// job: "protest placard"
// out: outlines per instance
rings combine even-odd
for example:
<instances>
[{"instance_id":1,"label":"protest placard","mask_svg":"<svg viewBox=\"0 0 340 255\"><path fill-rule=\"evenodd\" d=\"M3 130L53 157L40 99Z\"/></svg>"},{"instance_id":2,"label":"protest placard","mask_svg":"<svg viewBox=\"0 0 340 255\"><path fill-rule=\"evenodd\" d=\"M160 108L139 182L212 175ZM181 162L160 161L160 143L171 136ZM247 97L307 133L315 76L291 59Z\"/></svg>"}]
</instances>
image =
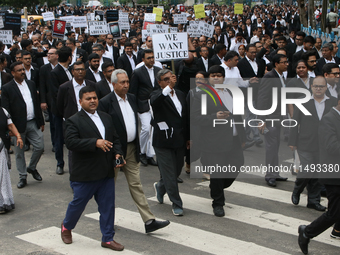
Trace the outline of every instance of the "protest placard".
<instances>
[{"instance_id":1,"label":"protest placard","mask_svg":"<svg viewBox=\"0 0 340 255\"><path fill-rule=\"evenodd\" d=\"M186 13L182 14L177 14L173 15L174 20L174 24L186 24L187 22L187 17Z\"/></svg>"},{"instance_id":2,"label":"protest placard","mask_svg":"<svg viewBox=\"0 0 340 255\"><path fill-rule=\"evenodd\" d=\"M150 26L151 34L162 33L168 33L169 27L169 25L153 24L151 25Z\"/></svg>"},{"instance_id":3,"label":"protest placard","mask_svg":"<svg viewBox=\"0 0 340 255\"><path fill-rule=\"evenodd\" d=\"M169 27L169 33L177 33L178 31L177 27Z\"/></svg>"},{"instance_id":4,"label":"protest placard","mask_svg":"<svg viewBox=\"0 0 340 255\"><path fill-rule=\"evenodd\" d=\"M156 18L155 21L160 22L162 21L162 14L163 10L155 7L153 9L153 13L156 14Z\"/></svg>"},{"instance_id":5,"label":"protest placard","mask_svg":"<svg viewBox=\"0 0 340 255\"><path fill-rule=\"evenodd\" d=\"M21 14L5 13L4 26L4 30L12 30L14 36L15 35L20 35L21 25Z\"/></svg>"},{"instance_id":6,"label":"protest placard","mask_svg":"<svg viewBox=\"0 0 340 255\"><path fill-rule=\"evenodd\" d=\"M107 23L106 21L89 21L88 23L90 34L91 35L96 35L107 34L109 33Z\"/></svg>"},{"instance_id":7,"label":"protest placard","mask_svg":"<svg viewBox=\"0 0 340 255\"><path fill-rule=\"evenodd\" d=\"M235 3L234 6L234 14L243 14L243 4L237 3Z\"/></svg>"},{"instance_id":8,"label":"protest placard","mask_svg":"<svg viewBox=\"0 0 340 255\"><path fill-rule=\"evenodd\" d=\"M195 17L196 18L205 18L206 16L204 8L204 5L202 4L197 4L199 5L194 5Z\"/></svg>"},{"instance_id":9,"label":"protest placard","mask_svg":"<svg viewBox=\"0 0 340 255\"><path fill-rule=\"evenodd\" d=\"M74 16L72 26L74 27L72 28L76 28L80 27L79 28L83 27L87 27L87 16Z\"/></svg>"},{"instance_id":10,"label":"protest placard","mask_svg":"<svg viewBox=\"0 0 340 255\"><path fill-rule=\"evenodd\" d=\"M4 28L4 24L2 16L0 16L0 29L3 28Z\"/></svg>"},{"instance_id":11,"label":"protest placard","mask_svg":"<svg viewBox=\"0 0 340 255\"><path fill-rule=\"evenodd\" d=\"M143 30L147 30L146 29L150 30L150 25L153 25L155 23L153 22L144 21L143 26Z\"/></svg>"},{"instance_id":12,"label":"protest placard","mask_svg":"<svg viewBox=\"0 0 340 255\"><path fill-rule=\"evenodd\" d=\"M188 42L187 33L167 33L163 34L153 34L152 37L155 60L161 61L170 60L183 59L188 58Z\"/></svg>"},{"instance_id":13,"label":"protest placard","mask_svg":"<svg viewBox=\"0 0 340 255\"><path fill-rule=\"evenodd\" d=\"M144 20L144 21L155 22L156 20L156 14L154 13L145 13Z\"/></svg>"},{"instance_id":14,"label":"protest placard","mask_svg":"<svg viewBox=\"0 0 340 255\"><path fill-rule=\"evenodd\" d=\"M146 30L142 30L142 41L145 42L148 36L151 36L151 30L149 29L144 29Z\"/></svg>"},{"instance_id":15,"label":"protest placard","mask_svg":"<svg viewBox=\"0 0 340 255\"><path fill-rule=\"evenodd\" d=\"M104 11L100 11L96 10L95 13L95 19L93 20L98 21L104 21Z\"/></svg>"},{"instance_id":16,"label":"protest placard","mask_svg":"<svg viewBox=\"0 0 340 255\"><path fill-rule=\"evenodd\" d=\"M55 19L54 14L53 12L44 12L46 13L42 13L43 19L44 21L48 21L53 20Z\"/></svg>"},{"instance_id":17,"label":"protest placard","mask_svg":"<svg viewBox=\"0 0 340 255\"><path fill-rule=\"evenodd\" d=\"M27 31L27 27L28 23L27 19L21 18L21 32L26 32Z\"/></svg>"},{"instance_id":18,"label":"protest placard","mask_svg":"<svg viewBox=\"0 0 340 255\"><path fill-rule=\"evenodd\" d=\"M0 41L2 41L4 45L5 44L11 44L13 43L13 39L12 39L13 37L12 30L0 30Z\"/></svg>"},{"instance_id":19,"label":"protest placard","mask_svg":"<svg viewBox=\"0 0 340 255\"><path fill-rule=\"evenodd\" d=\"M65 23L70 23L72 27L73 23L74 16L63 16L58 18L58 19L65 21L67 22Z\"/></svg>"},{"instance_id":20,"label":"protest placard","mask_svg":"<svg viewBox=\"0 0 340 255\"><path fill-rule=\"evenodd\" d=\"M113 39L117 39L121 37L121 30L119 26L119 22L117 21L112 22L108 23L109 31L113 36L115 38Z\"/></svg>"},{"instance_id":21,"label":"protest placard","mask_svg":"<svg viewBox=\"0 0 340 255\"><path fill-rule=\"evenodd\" d=\"M207 37L211 37L209 38L213 37L214 29L214 25L211 25L205 22L201 21L201 25L200 27L202 31L202 35L203 35Z\"/></svg>"},{"instance_id":22,"label":"protest placard","mask_svg":"<svg viewBox=\"0 0 340 255\"><path fill-rule=\"evenodd\" d=\"M187 28L187 32L190 36L191 37L199 37L203 34L202 33L200 29L200 21L191 21L190 20L189 25Z\"/></svg>"},{"instance_id":23,"label":"protest placard","mask_svg":"<svg viewBox=\"0 0 340 255\"><path fill-rule=\"evenodd\" d=\"M119 15L119 26L121 30L126 30L130 29L130 25L129 21L128 14L127 12L120 12Z\"/></svg>"},{"instance_id":24,"label":"protest placard","mask_svg":"<svg viewBox=\"0 0 340 255\"><path fill-rule=\"evenodd\" d=\"M55 37L57 37L63 39L64 37L66 26L66 21L64 20L55 20L54 23L52 35Z\"/></svg>"}]
</instances>

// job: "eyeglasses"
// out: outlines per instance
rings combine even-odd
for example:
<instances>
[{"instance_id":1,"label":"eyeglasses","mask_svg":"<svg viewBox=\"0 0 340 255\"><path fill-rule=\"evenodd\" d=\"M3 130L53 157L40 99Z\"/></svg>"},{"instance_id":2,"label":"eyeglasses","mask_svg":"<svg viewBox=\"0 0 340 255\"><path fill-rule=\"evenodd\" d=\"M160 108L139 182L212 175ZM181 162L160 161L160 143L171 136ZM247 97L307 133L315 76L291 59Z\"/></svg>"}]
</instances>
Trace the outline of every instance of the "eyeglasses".
<instances>
[{"instance_id":1,"label":"eyeglasses","mask_svg":"<svg viewBox=\"0 0 340 255\"><path fill-rule=\"evenodd\" d=\"M160 81L169 82L170 81L170 77L167 77L163 79Z\"/></svg>"},{"instance_id":2,"label":"eyeglasses","mask_svg":"<svg viewBox=\"0 0 340 255\"><path fill-rule=\"evenodd\" d=\"M22 58L25 60L31 60L33 58L29 57L31 58Z\"/></svg>"},{"instance_id":3,"label":"eyeglasses","mask_svg":"<svg viewBox=\"0 0 340 255\"><path fill-rule=\"evenodd\" d=\"M321 89L326 87L326 85L312 85L313 88L317 89Z\"/></svg>"}]
</instances>

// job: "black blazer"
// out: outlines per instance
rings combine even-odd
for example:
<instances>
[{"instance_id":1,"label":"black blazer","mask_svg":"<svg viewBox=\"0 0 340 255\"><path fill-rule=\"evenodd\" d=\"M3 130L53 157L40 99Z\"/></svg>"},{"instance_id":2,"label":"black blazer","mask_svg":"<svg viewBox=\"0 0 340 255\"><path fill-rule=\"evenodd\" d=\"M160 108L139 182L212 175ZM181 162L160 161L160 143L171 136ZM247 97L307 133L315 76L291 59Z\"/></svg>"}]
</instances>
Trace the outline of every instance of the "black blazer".
<instances>
[{"instance_id":1,"label":"black blazer","mask_svg":"<svg viewBox=\"0 0 340 255\"><path fill-rule=\"evenodd\" d=\"M117 61L116 68L119 69L124 69L127 73L130 80L133 71L129 60L126 54L125 53L119 57ZM136 55L132 54L133 55L133 59L135 63L135 65L137 65L137 61L135 56Z\"/></svg>"},{"instance_id":2,"label":"black blazer","mask_svg":"<svg viewBox=\"0 0 340 255\"><path fill-rule=\"evenodd\" d=\"M3 86L7 83L11 81L12 78L11 75L2 71L1 72L1 82L2 86Z\"/></svg>"},{"instance_id":3,"label":"black blazer","mask_svg":"<svg viewBox=\"0 0 340 255\"><path fill-rule=\"evenodd\" d=\"M30 70L31 75L31 79L30 80L34 82L38 91L40 90L39 75L39 68L35 67L32 67L34 68ZM27 80L27 77L26 78Z\"/></svg>"},{"instance_id":4,"label":"black blazer","mask_svg":"<svg viewBox=\"0 0 340 255\"><path fill-rule=\"evenodd\" d=\"M221 65L222 64L218 56L217 55L216 53L211 59L211 62L212 66L215 65Z\"/></svg>"},{"instance_id":5,"label":"black blazer","mask_svg":"<svg viewBox=\"0 0 340 255\"><path fill-rule=\"evenodd\" d=\"M119 57L119 49L117 47L113 46L112 45L113 49L113 58L115 67L116 67L117 61ZM108 48L106 45L106 50L108 50Z\"/></svg>"},{"instance_id":6,"label":"black blazer","mask_svg":"<svg viewBox=\"0 0 340 255\"><path fill-rule=\"evenodd\" d=\"M189 135L188 122L189 124L186 102L186 95L179 90L175 89L176 95L182 106L182 115L180 116L171 98L162 94L162 88L157 90L153 91L150 97L150 103L152 107L153 111L153 118L151 123L154 128L153 139L153 146L163 148L167 148L172 149L184 147L186 146L186 143L189 139ZM157 123L161 122L166 122L168 129L166 130L160 130L160 129Z\"/></svg>"},{"instance_id":7,"label":"black blazer","mask_svg":"<svg viewBox=\"0 0 340 255\"><path fill-rule=\"evenodd\" d=\"M108 113L111 116L117 133L121 144L124 157L126 157L127 149L127 135L126 128L123 116L117 99L116 94L112 92L100 100L99 103L98 110ZM128 93L126 96L127 100L131 107L134 113L136 130L136 137L134 141L133 141L136 147L135 156L137 162L141 161L139 157L140 151L138 126L137 103L136 97L132 94Z\"/></svg>"},{"instance_id":8,"label":"black blazer","mask_svg":"<svg viewBox=\"0 0 340 255\"><path fill-rule=\"evenodd\" d=\"M97 83L97 82L94 75L93 75L92 71L88 68L87 67L86 72L85 79L89 80L95 83ZM101 80L105 79L105 78L102 72L99 71L99 72L101 79Z\"/></svg>"},{"instance_id":9,"label":"black blazer","mask_svg":"<svg viewBox=\"0 0 340 255\"><path fill-rule=\"evenodd\" d=\"M57 98L57 108L58 112L63 118L67 119L73 115L77 112L78 112L78 107L77 105L75 93L73 85L72 80L62 84L59 88ZM95 89L95 83L89 80L85 80L86 87L87 86L91 86Z\"/></svg>"},{"instance_id":10,"label":"black blazer","mask_svg":"<svg viewBox=\"0 0 340 255\"><path fill-rule=\"evenodd\" d=\"M103 79L95 84L96 88L96 91L98 99L99 100L104 97L110 93L111 93L111 90L106 79L107 78L103 78Z\"/></svg>"},{"instance_id":11,"label":"black blazer","mask_svg":"<svg viewBox=\"0 0 340 255\"><path fill-rule=\"evenodd\" d=\"M322 68L326 63L325 59L322 56L317 62L315 71L314 71L316 76L320 76L319 75L323 76ZM340 60L339 58L335 56L334 59L337 65L339 65L340 64Z\"/></svg>"},{"instance_id":12,"label":"black blazer","mask_svg":"<svg viewBox=\"0 0 340 255\"><path fill-rule=\"evenodd\" d=\"M39 90L40 99L41 103L47 103L48 107L50 107L51 103L51 93L50 89L51 79L51 73L52 67L50 63L43 65L40 69L40 74L39 72L40 78L40 92Z\"/></svg>"},{"instance_id":13,"label":"black blazer","mask_svg":"<svg viewBox=\"0 0 340 255\"><path fill-rule=\"evenodd\" d=\"M282 85L279 77L275 69L272 69L271 71L265 74L261 80L261 81L258 93L257 108L259 110L267 110L271 108L273 99L272 96L272 90L273 88L277 88L277 106L275 111L271 114L266 116L260 115L259 114L258 118L264 121L266 119L282 119L281 112L281 91ZM280 122L276 121L273 125L280 125ZM267 126L272 123L268 122Z\"/></svg>"},{"instance_id":14,"label":"black blazer","mask_svg":"<svg viewBox=\"0 0 340 255\"><path fill-rule=\"evenodd\" d=\"M206 68L205 70L205 65L204 65L202 57L198 57L197 59L196 57L196 65L199 71L207 72ZM212 63L211 59L208 58L208 71L212 65Z\"/></svg>"},{"instance_id":15,"label":"black blazer","mask_svg":"<svg viewBox=\"0 0 340 255\"><path fill-rule=\"evenodd\" d=\"M294 106L294 110L293 119L297 121L298 125L290 129L290 132L288 144L290 146L296 146L299 150L303 151L312 152L319 152L319 144L318 133L320 121L316 109L314 99L310 99L310 100L302 105L313 115L308 116L303 114L300 109ZM328 113L332 107L337 105L337 99L331 97L325 101L325 108L322 116Z\"/></svg>"},{"instance_id":16,"label":"black blazer","mask_svg":"<svg viewBox=\"0 0 340 255\"><path fill-rule=\"evenodd\" d=\"M304 83L301 79L302 78L293 78L287 83L286 87L298 88L302 88L307 89L307 88ZM297 93L289 93L288 95L287 93L287 98L298 98L304 95ZM310 85L308 90L309 90L312 95L311 85L313 84L313 79L315 78L310 77L309 80L309 85Z\"/></svg>"},{"instance_id":17,"label":"black blazer","mask_svg":"<svg viewBox=\"0 0 340 255\"><path fill-rule=\"evenodd\" d=\"M143 113L149 111L150 109L148 101L149 100L151 92L160 88L158 82L156 78L157 73L161 70L159 67L153 67L154 69L154 75L155 79L154 82L154 86L152 86L151 80L145 65L142 66L142 67L135 69L132 75L131 79L129 92L135 95L137 99L138 103L138 111L139 113Z\"/></svg>"},{"instance_id":18,"label":"black blazer","mask_svg":"<svg viewBox=\"0 0 340 255\"><path fill-rule=\"evenodd\" d=\"M101 137L99 130L85 111L81 110L71 117L66 120L65 139L65 143L67 148L72 151L72 171L70 174L70 181L84 182L100 180L106 178L114 178L114 173L113 160L115 159L115 155L118 154L123 155L118 137L111 117L106 113L98 111L98 115L102 121L105 128L105 138ZM105 152L95 146L98 139L105 139L113 143L113 147L110 151Z\"/></svg>"},{"instance_id":19,"label":"black blazer","mask_svg":"<svg viewBox=\"0 0 340 255\"><path fill-rule=\"evenodd\" d=\"M302 55L304 52L303 48L302 50L299 51L293 54L292 59L292 69L293 75L292 75L293 77L296 76L296 69L297 63L300 59L301 60ZM314 52L317 54L315 54L317 61L320 57L318 56L320 55L316 53L318 52ZM314 47L312 50L313 51L315 51Z\"/></svg>"},{"instance_id":20,"label":"black blazer","mask_svg":"<svg viewBox=\"0 0 340 255\"><path fill-rule=\"evenodd\" d=\"M63 67L59 64L51 71L51 83L50 87L51 95L51 110L53 114L57 116L61 116L62 115L58 114L57 105L57 98L58 92L60 85L64 83L69 81L69 79Z\"/></svg>"},{"instance_id":21,"label":"black blazer","mask_svg":"<svg viewBox=\"0 0 340 255\"><path fill-rule=\"evenodd\" d=\"M319 131L319 136L320 158L320 164L332 164L335 169L335 165L340 166L340 117L338 113L332 108L322 119L320 124ZM329 185L340 185L340 178L339 173L333 172L329 179L318 179L323 183Z\"/></svg>"},{"instance_id":22,"label":"black blazer","mask_svg":"<svg viewBox=\"0 0 340 255\"><path fill-rule=\"evenodd\" d=\"M2 105L8 112L11 116L14 124L20 133L22 133L26 131L27 117L26 104L19 89L17 85L13 79L2 87L2 91L1 95L2 101ZM40 106L40 102L35 84L34 82L29 80L25 80L29 89L30 90L34 108L34 112L35 116L34 120L36 123L38 129L43 125L44 125L44 121L42 113Z\"/></svg>"}]
</instances>

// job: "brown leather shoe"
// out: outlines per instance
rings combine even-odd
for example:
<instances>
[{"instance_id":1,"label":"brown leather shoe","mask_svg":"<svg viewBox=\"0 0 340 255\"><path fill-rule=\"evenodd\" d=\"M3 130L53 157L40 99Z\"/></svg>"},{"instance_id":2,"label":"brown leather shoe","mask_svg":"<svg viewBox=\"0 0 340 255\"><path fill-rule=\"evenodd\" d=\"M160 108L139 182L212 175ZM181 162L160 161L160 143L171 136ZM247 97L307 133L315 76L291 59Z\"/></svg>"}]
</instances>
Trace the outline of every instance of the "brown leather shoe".
<instances>
[{"instance_id":1,"label":"brown leather shoe","mask_svg":"<svg viewBox=\"0 0 340 255\"><path fill-rule=\"evenodd\" d=\"M66 230L62 231L63 227L63 221L61 224L61 235L62 241L66 244L71 244L72 242L72 237L71 230Z\"/></svg>"},{"instance_id":2,"label":"brown leather shoe","mask_svg":"<svg viewBox=\"0 0 340 255\"><path fill-rule=\"evenodd\" d=\"M102 242L101 245L104 248L108 248L116 251L120 251L124 250L124 246L114 241L111 241L108 245L106 242Z\"/></svg>"}]
</instances>

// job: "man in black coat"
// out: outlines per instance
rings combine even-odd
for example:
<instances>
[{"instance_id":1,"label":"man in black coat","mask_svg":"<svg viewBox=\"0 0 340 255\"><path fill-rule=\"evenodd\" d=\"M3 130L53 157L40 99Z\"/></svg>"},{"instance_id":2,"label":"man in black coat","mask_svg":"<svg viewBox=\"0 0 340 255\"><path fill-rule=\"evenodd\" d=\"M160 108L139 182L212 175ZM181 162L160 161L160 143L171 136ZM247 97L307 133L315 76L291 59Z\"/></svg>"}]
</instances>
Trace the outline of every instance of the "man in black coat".
<instances>
[{"instance_id":1,"label":"man in black coat","mask_svg":"<svg viewBox=\"0 0 340 255\"><path fill-rule=\"evenodd\" d=\"M72 151L72 166L73 170L70 176L70 184L74 193L74 199L69 203L64 220L61 225L61 238L65 244L71 244L73 240L71 232L75 227L89 200L94 196L97 203L100 214L100 226L102 234L102 238L101 247L119 251L124 250L124 246L118 243L113 240L115 232L114 227L115 201L114 162L122 156L121 146L111 118L108 114L96 111L98 104L98 100L95 92L95 88L88 86L81 89L79 95L81 110L71 117L66 121L65 142L68 149ZM119 167L123 166L123 163L116 166Z\"/></svg>"},{"instance_id":2,"label":"man in black coat","mask_svg":"<svg viewBox=\"0 0 340 255\"><path fill-rule=\"evenodd\" d=\"M134 71L131 78L131 84L129 92L135 95L137 99L138 113L139 118L141 122L140 144L141 148L141 163L145 166L149 165L148 164L156 166L157 164L153 158L155 153L152 147L151 140L151 126L150 122L152 117L148 100L149 100L151 92L160 88L158 82L156 78L157 74L161 69L154 66L154 55L153 51L149 49L144 49L142 58L144 65Z\"/></svg>"},{"instance_id":3,"label":"man in black coat","mask_svg":"<svg viewBox=\"0 0 340 255\"><path fill-rule=\"evenodd\" d=\"M283 118L281 114L281 88L285 86L285 80L283 74L283 72L287 70L289 62L286 56L281 54L274 55L273 62L274 68L263 76L258 92L257 109L260 110L267 110L271 108L273 100L277 101L277 107L271 114L259 116L257 117L262 120L259 124L260 133L264 134L266 150L265 164L268 168L266 174L265 179L268 185L272 187L276 187L276 181L286 181L287 178L280 177L279 173L275 172L273 168L279 166L279 158L278 160L279 153L281 122ZM277 88L277 98L273 99L272 92L272 88ZM270 122L265 119L279 119L281 121Z\"/></svg>"},{"instance_id":4,"label":"man in black coat","mask_svg":"<svg viewBox=\"0 0 340 255\"><path fill-rule=\"evenodd\" d=\"M26 169L26 165L24 153L24 148L20 148L19 146L15 146L14 149L16 160L16 165L20 176L20 180L17 186L19 188L25 187L27 183L27 173L32 174L33 178L38 181L42 181L42 178L38 172L36 167L44 150L43 132L44 130L44 122L36 87L34 82L29 80L25 80L25 70L21 62L16 62L11 65L11 72L14 79L4 86L3 86L1 95L2 99L2 105L8 112L11 116L14 124L17 128L24 142L26 137L32 145L34 149L31 157L29 166ZM17 144L15 140L13 144Z\"/></svg>"},{"instance_id":5,"label":"man in black coat","mask_svg":"<svg viewBox=\"0 0 340 255\"><path fill-rule=\"evenodd\" d=\"M199 71L208 72L209 69L212 65L212 63L211 59L208 58L209 54L209 48L206 46L202 46L204 47L200 47L200 53L199 51L200 57L199 55L197 59L196 57L196 65Z\"/></svg>"},{"instance_id":6,"label":"man in black coat","mask_svg":"<svg viewBox=\"0 0 340 255\"><path fill-rule=\"evenodd\" d=\"M88 64L89 62L89 66L86 70L86 74L85 79L89 80L95 83L96 83L104 79L105 78L101 71L99 71L100 56L99 55L95 53L91 53L88 58L89 59Z\"/></svg>"},{"instance_id":7,"label":"man in black coat","mask_svg":"<svg viewBox=\"0 0 340 255\"><path fill-rule=\"evenodd\" d=\"M304 254L308 254L308 244L311 238L314 238L329 228L334 225L331 237L339 239L340 235L340 180L339 171L333 171L338 168L340 164L340 105L335 106L322 118L319 129L320 164L326 166L326 172L324 172L319 175L320 181L324 184L327 191L328 206L328 210L315 220L308 225L300 225L298 229L299 234L298 241L301 250Z\"/></svg>"},{"instance_id":8,"label":"man in black coat","mask_svg":"<svg viewBox=\"0 0 340 255\"><path fill-rule=\"evenodd\" d=\"M124 48L125 54L122 55L118 58L116 66L117 69L121 69L125 70L128 74L130 80L132 73L135 69L137 64L137 61L135 56L132 52L132 48L133 48L132 44L130 42L126 42L124 46Z\"/></svg>"},{"instance_id":9,"label":"man in black coat","mask_svg":"<svg viewBox=\"0 0 340 255\"><path fill-rule=\"evenodd\" d=\"M100 81L96 83L96 90L97 96L99 100L104 97L108 94L113 91L113 86L111 80L111 76L113 71L115 70L114 65L112 62L104 62L102 66L102 70L104 78Z\"/></svg>"},{"instance_id":10,"label":"man in black coat","mask_svg":"<svg viewBox=\"0 0 340 255\"><path fill-rule=\"evenodd\" d=\"M33 81L35 84L38 91L39 89L39 70L38 68L34 68L31 64L32 62L32 58L31 54L27 51L23 51L22 54L22 59L23 65L25 69L26 79L29 80Z\"/></svg>"},{"instance_id":11,"label":"man in black coat","mask_svg":"<svg viewBox=\"0 0 340 255\"><path fill-rule=\"evenodd\" d=\"M150 209L141 184L140 176L139 151L140 153L138 131L137 101L134 95L128 93L129 83L127 73L121 69L117 69L112 74L112 76L114 91L100 101L98 109L107 113L111 116L121 143L124 157L126 162L122 169L126 177L131 195L139 211L145 225L146 234L164 227L171 223L168 221L156 221L155 218ZM116 174L116 179L118 176L118 168Z\"/></svg>"},{"instance_id":12,"label":"man in black coat","mask_svg":"<svg viewBox=\"0 0 340 255\"><path fill-rule=\"evenodd\" d=\"M322 57L319 59L318 59L315 71L316 76L317 75L323 75L323 71L322 70L324 65L330 63L334 63L338 65L340 64L340 60L339 58L335 56L335 57L332 56L334 47L332 43L324 43L326 44L322 45L322 53L323 57Z\"/></svg>"}]
</instances>

